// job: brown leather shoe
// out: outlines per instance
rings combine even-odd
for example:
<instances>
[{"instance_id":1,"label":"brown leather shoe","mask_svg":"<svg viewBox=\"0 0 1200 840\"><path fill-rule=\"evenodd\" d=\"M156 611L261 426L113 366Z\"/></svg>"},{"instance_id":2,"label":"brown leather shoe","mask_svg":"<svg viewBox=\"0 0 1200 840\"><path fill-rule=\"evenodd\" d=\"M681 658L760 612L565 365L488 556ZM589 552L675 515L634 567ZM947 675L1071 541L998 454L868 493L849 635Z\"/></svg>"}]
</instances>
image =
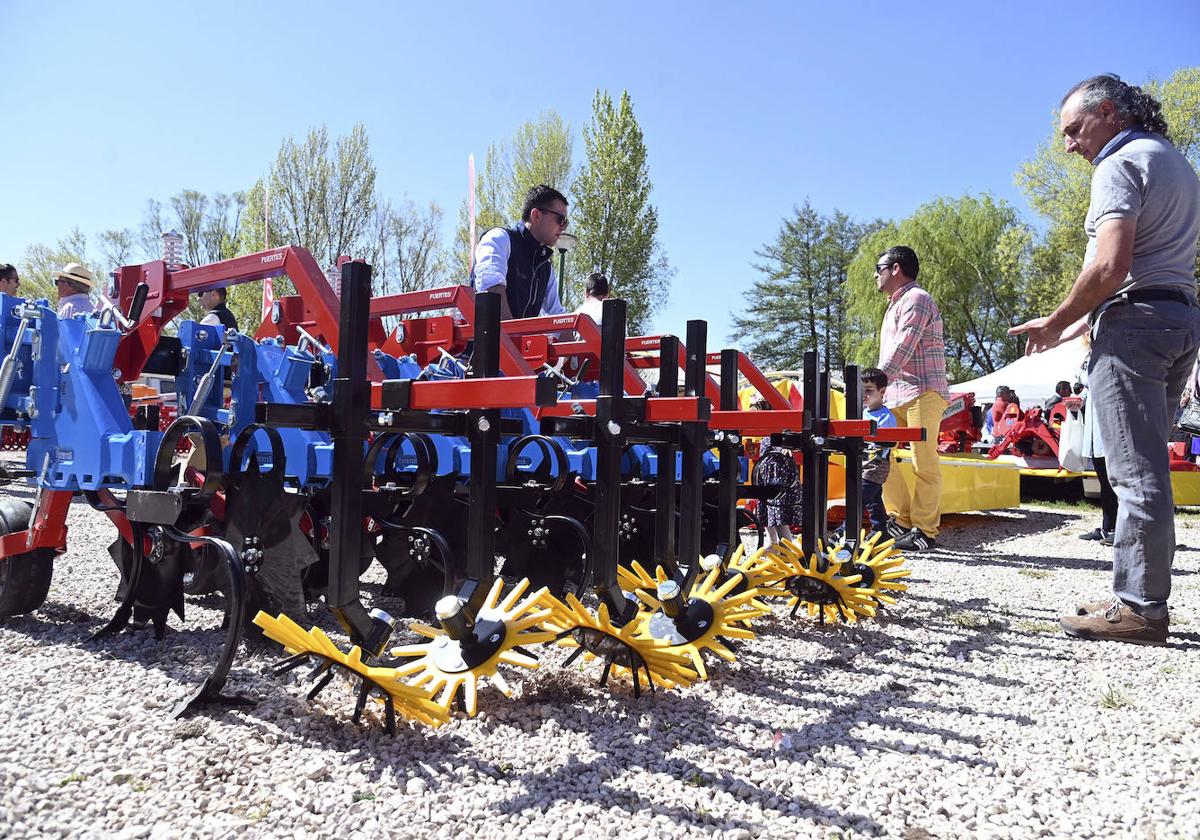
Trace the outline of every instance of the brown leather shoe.
<instances>
[{"instance_id":1,"label":"brown leather shoe","mask_svg":"<svg viewBox=\"0 0 1200 840\"><path fill-rule=\"evenodd\" d=\"M1092 613L1104 611L1112 602L1112 597L1107 598L1109 599L1091 602L1080 602L1076 604L1076 616L1085 616Z\"/></svg>"},{"instance_id":2,"label":"brown leather shoe","mask_svg":"<svg viewBox=\"0 0 1200 840\"><path fill-rule=\"evenodd\" d=\"M1140 644L1164 644L1168 636L1168 618L1148 619L1141 616L1115 598L1104 603L1100 609L1083 616L1067 616L1060 619L1060 626L1068 636L1093 640L1109 640Z\"/></svg>"}]
</instances>

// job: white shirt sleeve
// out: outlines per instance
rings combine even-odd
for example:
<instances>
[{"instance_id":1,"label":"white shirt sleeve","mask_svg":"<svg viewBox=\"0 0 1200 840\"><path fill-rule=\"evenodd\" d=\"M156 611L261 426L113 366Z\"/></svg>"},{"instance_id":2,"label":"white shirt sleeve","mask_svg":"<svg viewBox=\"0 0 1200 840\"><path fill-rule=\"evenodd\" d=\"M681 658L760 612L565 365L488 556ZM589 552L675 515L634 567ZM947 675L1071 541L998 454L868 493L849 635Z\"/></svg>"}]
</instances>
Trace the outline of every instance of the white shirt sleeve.
<instances>
[{"instance_id":1,"label":"white shirt sleeve","mask_svg":"<svg viewBox=\"0 0 1200 840\"><path fill-rule=\"evenodd\" d=\"M200 325L215 326L219 326L221 323L220 318L214 313L210 311L199 321Z\"/></svg>"},{"instance_id":2,"label":"white shirt sleeve","mask_svg":"<svg viewBox=\"0 0 1200 840\"><path fill-rule=\"evenodd\" d=\"M508 233L503 228L495 228L485 233L475 250L474 281L474 289L479 292L485 291L498 285L505 285L511 246Z\"/></svg>"},{"instance_id":3,"label":"white shirt sleeve","mask_svg":"<svg viewBox=\"0 0 1200 840\"><path fill-rule=\"evenodd\" d=\"M566 310L561 301L558 279L552 267L551 267L549 280L547 286L545 297L542 304L541 310L541 315L553 315L566 314Z\"/></svg>"}]
</instances>

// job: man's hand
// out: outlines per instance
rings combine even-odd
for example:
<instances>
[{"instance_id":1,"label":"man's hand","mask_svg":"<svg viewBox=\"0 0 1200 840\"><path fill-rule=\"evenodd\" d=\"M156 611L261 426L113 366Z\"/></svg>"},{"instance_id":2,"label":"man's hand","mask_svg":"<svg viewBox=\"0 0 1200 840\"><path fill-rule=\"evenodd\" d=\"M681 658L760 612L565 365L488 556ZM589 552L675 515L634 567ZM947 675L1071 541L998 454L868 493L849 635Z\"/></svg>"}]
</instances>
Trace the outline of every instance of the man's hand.
<instances>
[{"instance_id":1,"label":"man's hand","mask_svg":"<svg viewBox=\"0 0 1200 840\"><path fill-rule=\"evenodd\" d=\"M1086 318L1079 320L1065 328L1056 328L1051 322L1051 316L1033 319L1009 329L1006 334L1013 335L1024 334L1028 337L1024 355L1030 355L1048 350L1081 335L1087 328Z\"/></svg>"}]
</instances>

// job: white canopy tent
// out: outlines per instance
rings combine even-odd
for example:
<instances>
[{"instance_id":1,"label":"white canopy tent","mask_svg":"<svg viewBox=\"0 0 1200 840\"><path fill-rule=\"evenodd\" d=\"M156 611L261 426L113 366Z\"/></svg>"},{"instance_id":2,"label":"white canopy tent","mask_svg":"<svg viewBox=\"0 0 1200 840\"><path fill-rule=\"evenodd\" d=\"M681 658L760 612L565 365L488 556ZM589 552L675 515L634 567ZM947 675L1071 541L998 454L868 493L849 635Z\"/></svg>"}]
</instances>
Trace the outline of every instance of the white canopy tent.
<instances>
[{"instance_id":1,"label":"white canopy tent","mask_svg":"<svg viewBox=\"0 0 1200 840\"><path fill-rule=\"evenodd\" d=\"M1020 399L1023 408L1030 408L1043 403L1054 394L1054 388L1057 382L1064 380L1074 383L1087 352L1082 336L1052 349L1030 356L1025 356L994 372L973 380L949 386L952 393L974 393L977 405L994 402L997 387L1005 385L1013 389Z\"/></svg>"}]
</instances>

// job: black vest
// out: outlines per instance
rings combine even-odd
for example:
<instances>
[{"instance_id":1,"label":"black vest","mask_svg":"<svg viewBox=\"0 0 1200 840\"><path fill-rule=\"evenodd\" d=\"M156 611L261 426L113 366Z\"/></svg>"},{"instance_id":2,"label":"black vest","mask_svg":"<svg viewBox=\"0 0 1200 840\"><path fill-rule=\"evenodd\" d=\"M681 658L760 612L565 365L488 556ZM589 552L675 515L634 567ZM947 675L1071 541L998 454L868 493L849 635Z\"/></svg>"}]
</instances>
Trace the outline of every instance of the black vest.
<instances>
[{"instance_id":1,"label":"black vest","mask_svg":"<svg viewBox=\"0 0 1200 840\"><path fill-rule=\"evenodd\" d=\"M514 318L536 317L540 314L550 280L553 250L537 241L523 222L506 229L511 245L506 277L506 295L510 309Z\"/></svg>"},{"instance_id":2,"label":"black vest","mask_svg":"<svg viewBox=\"0 0 1200 840\"><path fill-rule=\"evenodd\" d=\"M220 303L211 310L210 313L216 315L222 325L227 329L238 329L238 325L235 317L232 312L228 309L225 303Z\"/></svg>"}]
</instances>

